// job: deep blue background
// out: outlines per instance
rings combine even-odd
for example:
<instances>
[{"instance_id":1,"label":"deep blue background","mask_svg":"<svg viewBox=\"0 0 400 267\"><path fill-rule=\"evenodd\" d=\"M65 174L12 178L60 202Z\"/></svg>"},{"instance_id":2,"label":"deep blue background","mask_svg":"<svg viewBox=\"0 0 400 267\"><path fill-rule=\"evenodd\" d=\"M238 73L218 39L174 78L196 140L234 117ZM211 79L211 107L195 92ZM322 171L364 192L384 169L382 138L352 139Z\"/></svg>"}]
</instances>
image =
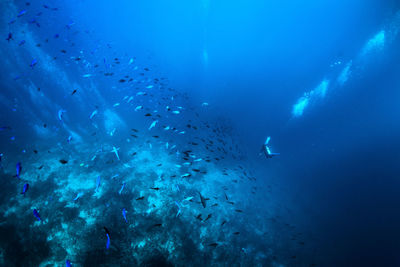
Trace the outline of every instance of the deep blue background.
<instances>
[{"instance_id":1,"label":"deep blue background","mask_svg":"<svg viewBox=\"0 0 400 267\"><path fill-rule=\"evenodd\" d=\"M317 253L333 265L367 265L371 266L400 265L400 229L400 65L399 36L388 44L382 52L372 56L365 62L358 61L358 70L346 85L335 91L330 91L324 100L307 109L303 117L293 119L291 111L298 98L318 85L322 79L335 72L329 65L339 60L344 62L359 58L363 47L381 29L389 26L400 7L399 1L305 1L291 0L271 2L263 1L93 1L57 2L64 10L46 18L55 31L65 31L65 21L73 20L75 24L72 29L91 32L91 37L75 37L80 45L88 44L87 51L94 49L96 39L109 44L120 54L134 53L139 61L156 66L158 72L169 79L174 87L187 92L199 102L209 102L211 109L229 118L242 136L240 142L258 169L259 180L268 180L272 172L287 195L289 208L300 214L293 223L304 224L313 234ZM271 143L274 150L283 154L268 162L258 156L258 150L268 134L272 136ZM94 100L81 108L90 113L96 104ZM56 44L46 50L60 50ZM10 94L14 87L4 84ZM60 99L64 96L54 93L54 99ZM204 49L208 54L208 62L204 58ZM45 38L49 32L38 32ZM6 66L1 76L8 74ZM30 121L28 114L23 120ZM3 111L3 119L8 111ZM104 55L111 58L114 54Z\"/></svg>"}]
</instances>

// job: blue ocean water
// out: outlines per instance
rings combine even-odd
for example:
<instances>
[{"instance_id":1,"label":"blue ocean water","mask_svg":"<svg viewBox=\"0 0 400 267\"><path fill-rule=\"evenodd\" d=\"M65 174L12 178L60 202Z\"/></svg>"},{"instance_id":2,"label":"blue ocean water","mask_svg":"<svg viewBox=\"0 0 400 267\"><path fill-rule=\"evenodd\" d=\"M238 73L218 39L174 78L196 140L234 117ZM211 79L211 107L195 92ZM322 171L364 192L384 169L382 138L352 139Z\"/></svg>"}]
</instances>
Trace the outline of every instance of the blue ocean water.
<instances>
[{"instance_id":1,"label":"blue ocean water","mask_svg":"<svg viewBox=\"0 0 400 267\"><path fill-rule=\"evenodd\" d=\"M400 3L394 0L378 1L310 1L213 0L185 1L82 0L20 1L3 0L0 4L1 15L0 128L0 266L400 266L400 181Z\"/></svg>"}]
</instances>

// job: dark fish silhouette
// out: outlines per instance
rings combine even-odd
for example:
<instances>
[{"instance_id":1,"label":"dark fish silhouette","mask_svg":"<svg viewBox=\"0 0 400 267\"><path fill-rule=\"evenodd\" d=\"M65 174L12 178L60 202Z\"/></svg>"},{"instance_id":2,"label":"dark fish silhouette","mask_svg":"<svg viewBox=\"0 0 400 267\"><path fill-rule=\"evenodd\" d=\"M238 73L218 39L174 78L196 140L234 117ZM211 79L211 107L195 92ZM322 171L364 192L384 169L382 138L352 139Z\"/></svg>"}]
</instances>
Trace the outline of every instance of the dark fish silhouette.
<instances>
[{"instance_id":1,"label":"dark fish silhouette","mask_svg":"<svg viewBox=\"0 0 400 267\"><path fill-rule=\"evenodd\" d=\"M200 192L198 192L200 197L201 202L204 208L206 208L206 199L202 196Z\"/></svg>"},{"instance_id":2,"label":"dark fish silhouette","mask_svg":"<svg viewBox=\"0 0 400 267\"><path fill-rule=\"evenodd\" d=\"M22 166L20 162L17 162L16 167L16 174L15 178L16 176L19 180L20 179L20 175L22 170Z\"/></svg>"},{"instance_id":3,"label":"dark fish silhouette","mask_svg":"<svg viewBox=\"0 0 400 267\"><path fill-rule=\"evenodd\" d=\"M23 191L21 193L22 195L23 193L24 197L29 188L29 185L30 184L26 183L23 188Z\"/></svg>"},{"instance_id":4,"label":"dark fish silhouette","mask_svg":"<svg viewBox=\"0 0 400 267\"><path fill-rule=\"evenodd\" d=\"M41 222L41 218L38 211L35 209L33 209L33 214L39 222L40 220Z\"/></svg>"},{"instance_id":5,"label":"dark fish silhouette","mask_svg":"<svg viewBox=\"0 0 400 267\"><path fill-rule=\"evenodd\" d=\"M7 35L9 36L5 39L9 42L11 41L9 40L14 40L11 32Z\"/></svg>"}]
</instances>

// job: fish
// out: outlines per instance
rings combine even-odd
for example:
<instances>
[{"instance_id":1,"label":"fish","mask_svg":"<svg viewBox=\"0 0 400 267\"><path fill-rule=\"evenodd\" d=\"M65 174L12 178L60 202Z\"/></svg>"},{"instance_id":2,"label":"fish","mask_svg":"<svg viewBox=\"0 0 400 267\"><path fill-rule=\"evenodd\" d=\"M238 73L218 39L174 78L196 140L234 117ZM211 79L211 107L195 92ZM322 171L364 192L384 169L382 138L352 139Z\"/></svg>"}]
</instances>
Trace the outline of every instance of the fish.
<instances>
[{"instance_id":1,"label":"fish","mask_svg":"<svg viewBox=\"0 0 400 267\"><path fill-rule=\"evenodd\" d=\"M233 234L235 235L239 235L241 233L239 232L234 232Z\"/></svg>"},{"instance_id":2,"label":"fish","mask_svg":"<svg viewBox=\"0 0 400 267\"><path fill-rule=\"evenodd\" d=\"M88 78L92 76L92 74L85 74L81 76L84 78Z\"/></svg>"},{"instance_id":3,"label":"fish","mask_svg":"<svg viewBox=\"0 0 400 267\"><path fill-rule=\"evenodd\" d=\"M222 227L227 221L224 220L221 224Z\"/></svg>"},{"instance_id":4,"label":"fish","mask_svg":"<svg viewBox=\"0 0 400 267\"><path fill-rule=\"evenodd\" d=\"M118 150L121 148L117 148L113 146L113 150L110 152L114 152L118 160L120 160L120 158L118 154Z\"/></svg>"},{"instance_id":5,"label":"fish","mask_svg":"<svg viewBox=\"0 0 400 267\"><path fill-rule=\"evenodd\" d=\"M183 200L184 201L192 201L193 197L188 197Z\"/></svg>"},{"instance_id":6,"label":"fish","mask_svg":"<svg viewBox=\"0 0 400 267\"><path fill-rule=\"evenodd\" d=\"M67 160L61 159L58 161L62 164L66 164L69 162Z\"/></svg>"},{"instance_id":7,"label":"fish","mask_svg":"<svg viewBox=\"0 0 400 267\"><path fill-rule=\"evenodd\" d=\"M66 267L71 267L71 263L67 258L66 263Z\"/></svg>"},{"instance_id":8,"label":"fish","mask_svg":"<svg viewBox=\"0 0 400 267\"><path fill-rule=\"evenodd\" d=\"M143 109L143 106L137 106L134 111L139 111L137 110Z\"/></svg>"},{"instance_id":9,"label":"fish","mask_svg":"<svg viewBox=\"0 0 400 267\"><path fill-rule=\"evenodd\" d=\"M93 111L90 116L90 119L94 119L93 118L98 112L97 108L96 110Z\"/></svg>"},{"instance_id":10,"label":"fish","mask_svg":"<svg viewBox=\"0 0 400 267\"><path fill-rule=\"evenodd\" d=\"M218 246L218 243L212 243L208 244L208 246L213 247L214 247L214 248Z\"/></svg>"},{"instance_id":11,"label":"fish","mask_svg":"<svg viewBox=\"0 0 400 267\"><path fill-rule=\"evenodd\" d=\"M29 66L30 66L33 70L34 66L36 66L38 62L37 59L33 59L30 64Z\"/></svg>"},{"instance_id":12,"label":"fish","mask_svg":"<svg viewBox=\"0 0 400 267\"><path fill-rule=\"evenodd\" d=\"M158 120L155 120L155 122L154 120L148 129L149 130L150 130L155 127L155 126L158 122Z\"/></svg>"},{"instance_id":13,"label":"fish","mask_svg":"<svg viewBox=\"0 0 400 267\"><path fill-rule=\"evenodd\" d=\"M58 112L58 119L62 122L63 122L62 117L64 112L65 114L66 110L60 109Z\"/></svg>"},{"instance_id":14,"label":"fish","mask_svg":"<svg viewBox=\"0 0 400 267\"><path fill-rule=\"evenodd\" d=\"M21 40L18 44L20 46L24 45L26 42L25 40Z\"/></svg>"},{"instance_id":15,"label":"fish","mask_svg":"<svg viewBox=\"0 0 400 267\"><path fill-rule=\"evenodd\" d=\"M235 209L236 212L242 213L243 211L239 209Z\"/></svg>"},{"instance_id":16,"label":"fish","mask_svg":"<svg viewBox=\"0 0 400 267\"><path fill-rule=\"evenodd\" d=\"M106 233L107 238L106 249L108 250L110 246L110 237L109 233Z\"/></svg>"},{"instance_id":17,"label":"fish","mask_svg":"<svg viewBox=\"0 0 400 267\"><path fill-rule=\"evenodd\" d=\"M127 220L126 216L126 212L125 208L123 208L122 213L124 219L126 223L128 223Z\"/></svg>"},{"instance_id":18,"label":"fish","mask_svg":"<svg viewBox=\"0 0 400 267\"><path fill-rule=\"evenodd\" d=\"M78 200L82 195L83 197L83 192L78 192L80 193L77 193L76 197L72 200L74 201Z\"/></svg>"},{"instance_id":19,"label":"fish","mask_svg":"<svg viewBox=\"0 0 400 267\"><path fill-rule=\"evenodd\" d=\"M101 178L99 174L96 181L96 187L95 191L98 191L100 184Z\"/></svg>"},{"instance_id":20,"label":"fish","mask_svg":"<svg viewBox=\"0 0 400 267\"><path fill-rule=\"evenodd\" d=\"M72 136L69 136L67 140L67 141L69 144L72 140Z\"/></svg>"},{"instance_id":21,"label":"fish","mask_svg":"<svg viewBox=\"0 0 400 267\"><path fill-rule=\"evenodd\" d=\"M156 187L152 187L149 189L152 189L157 191L161 188Z\"/></svg>"},{"instance_id":22,"label":"fish","mask_svg":"<svg viewBox=\"0 0 400 267\"><path fill-rule=\"evenodd\" d=\"M144 196L140 197L135 200L143 200L144 198Z\"/></svg>"},{"instance_id":23,"label":"fish","mask_svg":"<svg viewBox=\"0 0 400 267\"><path fill-rule=\"evenodd\" d=\"M119 191L120 196L124 188L126 183L124 182L122 185L121 189Z\"/></svg>"},{"instance_id":24,"label":"fish","mask_svg":"<svg viewBox=\"0 0 400 267\"><path fill-rule=\"evenodd\" d=\"M74 91L70 94L73 95L77 92L77 89L73 90Z\"/></svg>"},{"instance_id":25,"label":"fish","mask_svg":"<svg viewBox=\"0 0 400 267\"><path fill-rule=\"evenodd\" d=\"M35 209L33 209L33 214L39 222L40 220L41 222L41 218L38 211Z\"/></svg>"},{"instance_id":26,"label":"fish","mask_svg":"<svg viewBox=\"0 0 400 267\"><path fill-rule=\"evenodd\" d=\"M29 188L29 184L27 182L23 187L23 189L21 193L21 195L22 193L24 197Z\"/></svg>"},{"instance_id":27,"label":"fish","mask_svg":"<svg viewBox=\"0 0 400 267\"><path fill-rule=\"evenodd\" d=\"M16 174L15 178L16 176L19 180L20 179L20 175L22 170L22 166L20 162L17 162L16 167Z\"/></svg>"},{"instance_id":28,"label":"fish","mask_svg":"<svg viewBox=\"0 0 400 267\"><path fill-rule=\"evenodd\" d=\"M176 200L175 203L175 204L178 208L178 210L176 216L177 218L181 213L181 209L179 204Z\"/></svg>"},{"instance_id":29,"label":"fish","mask_svg":"<svg viewBox=\"0 0 400 267\"><path fill-rule=\"evenodd\" d=\"M18 14L17 16L18 18L22 16L27 13L27 10L21 10Z\"/></svg>"},{"instance_id":30,"label":"fish","mask_svg":"<svg viewBox=\"0 0 400 267\"><path fill-rule=\"evenodd\" d=\"M14 40L13 37L12 33L11 32L7 35L9 36L5 39L9 42L11 41L9 40Z\"/></svg>"},{"instance_id":31,"label":"fish","mask_svg":"<svg viewBox=\"0 0 400 267\"><path fill-rule=\"evenodd\" d=\"M201 202L204 208L206 208L206 199L202 196L200 192L198 192L200 197Z\"/></svg>"}]
</instances>

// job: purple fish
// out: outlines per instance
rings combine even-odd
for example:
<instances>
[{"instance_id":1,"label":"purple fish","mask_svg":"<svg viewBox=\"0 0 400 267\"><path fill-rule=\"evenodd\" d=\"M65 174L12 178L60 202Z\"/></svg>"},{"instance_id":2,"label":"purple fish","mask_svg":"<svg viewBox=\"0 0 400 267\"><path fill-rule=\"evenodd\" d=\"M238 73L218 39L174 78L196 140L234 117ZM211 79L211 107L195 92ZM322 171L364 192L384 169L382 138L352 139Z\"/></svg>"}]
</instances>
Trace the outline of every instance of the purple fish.
<instances>
[{"instance_id":1,"label":"purple fish","mask_svg":"<svg viewBox=\"0 0 400 267\"><path fill-rule=\"evenodd\" d=\"M17 17L20 17L27 13L27 11L26 10L22 10L18 13Z\"/></svg>"},{"instance_id":2,"label":"purple fish","mask_svg":"<svg viewBox=\"0 0 400 267\"><path fill-rule=\"evenodd\" d=\"M33 59L30 64L29 66L33 69L33 67L39 62L35 59Z\"/></svg>"},{"instance_id":3,"label":"purple fish","mask_svg":"<svg viewBox=\"0 0 400 267\"><path fill-rule=\"evenodd\" d=\"M105 231L107 239L106 248L108 251L110 244L110 234L109 230L105 227L103 227Z\"/></svg>"},{"instance_id":4,"label":"purple fish","mask_svg":"<svg viewBox=\"0 0 400 267\"><path fill-rule=\"evenodd\" d=\"M11 41L9 40L14 40L12 36L12 35L11 31L8 35L9 36L5 39L9 42Z\"/></svg>"},{"instance_id":5,"label":"purple fish","mask_svg":"<svg viewBox=\"0 0 400 267\"><path fill-rule=\"evenodd\" d=\"M69 29L71 29L71 27L76 23L72 21L71 21L65 26Z\"/></svg>"},{"instance_id":6,"label":"purple fish","mask_svg":"<svg viewBox=\"0 0 400 267\"><path fill-rule=\"evenodd\" d=\"M39 213L36 209L33 209L33 214L39 222L40 220L41 222L41 219Z\"/></svg>"},{"instance_id":7,"label":"purple fish","mask_svg":"<svg viewBox=\"0 0 400 267\"><path fill-rule=\"evenodd\" d=\"M26 183L23 188L23 191L21 193L22 195L23 193L24 197L29 188L29 185L30 184Z\"/></svg>"},{"instance_id":8,"label":"purple fish","mask_svg":"<svg viewBox=\"0 0 400 267\"><path fill-rule=\"evenodd\" d=\"M107 239L106 248L108 251L110 244L110 238L108 233L106 233Z\"/></svg>"},{"instance_id":9,"label":"purple fish","mask_svg":"<svg viewBox=\"0 0 400 267\"><path fill-rule=\"evenodd\" d=\"M17 162L16 167L16 176L19 180L20 179L20 175L22 170L22 166L20 162Z\"/></svg>"},{"instance_id":10,"label":"purple fish","mask_svg":"<svg viewBox=\"0 0 400 267\"><path fill-rule=\"evenodd\" d=\"M122 213L123 217L126 222L127 223L128 223L127 220L126 216L126 212L125 208L123 208Z\"/></svg>"}]
</instances>

